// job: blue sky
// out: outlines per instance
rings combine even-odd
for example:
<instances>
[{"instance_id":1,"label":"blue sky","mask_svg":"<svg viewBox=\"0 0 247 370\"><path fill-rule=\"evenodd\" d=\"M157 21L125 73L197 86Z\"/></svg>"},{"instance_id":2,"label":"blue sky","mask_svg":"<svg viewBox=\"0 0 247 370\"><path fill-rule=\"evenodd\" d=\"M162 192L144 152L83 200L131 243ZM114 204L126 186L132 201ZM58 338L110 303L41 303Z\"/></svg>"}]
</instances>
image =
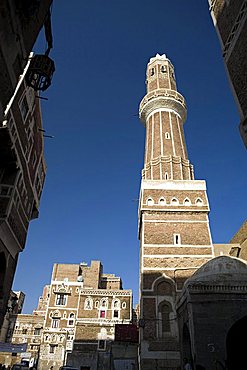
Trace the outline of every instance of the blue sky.
<instances>
[{"instance_id":1,"label":"blue sky","mask_svg":"<svg viewBox=\"0 0 247 370\"><path fill-rule=\"evenodd\" d=\"M137 203L143 162L145 130L138 118L138 105L145 93L145 69L150 57L165 53L171 60L175 67L178 90L187 100L188 117L184 127L190 161L194 164L196 179L206 179L210 206L210 224L214 243L228 242L246 218L247 201L246 152L238 131L239 117L222 60L219 42L208 9L208 2L204 0L183 1L179 0L90 0L80 1L54 0L52 15L54 46L50 54L56 64L56 69L51 87L41 95L49 100L42 102L43 125L47 135L54 135L53 139L45 138L45 154L47 165L47 175L42 197L39 218L30 223L26 248L20 255L13 288L24 291L27 297L23 313L31 312L36 306L44 285L50 282L53 263L79 263L83 261L100 260L103 264L105 273L113 273L122 277L124 289L133 289L135 304L138 300L139 282L139 242L137 236ZM34 49L36 53L46 52L43 29Z\"/></svg>"}]
</instances>

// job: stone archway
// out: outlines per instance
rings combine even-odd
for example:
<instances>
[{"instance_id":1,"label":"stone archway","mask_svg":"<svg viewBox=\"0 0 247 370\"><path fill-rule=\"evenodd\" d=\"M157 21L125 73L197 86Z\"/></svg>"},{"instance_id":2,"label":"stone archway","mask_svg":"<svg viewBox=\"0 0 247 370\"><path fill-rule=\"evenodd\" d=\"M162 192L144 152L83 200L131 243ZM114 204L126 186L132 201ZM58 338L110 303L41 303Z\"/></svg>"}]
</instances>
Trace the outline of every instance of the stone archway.
<instances>
[{"instance_id":1,"label":"stone archway","mask_svg":"<svg viewBox=\"0 0 247 370\"><path fill-rule=\"evenodd\" d=\"M247 322L247 316L246 316L234 323L228 332L226 340L227 363L227 370L234 370L238 369L239 370L246 369L246 344Z\"/></svg>"}]
</instances>

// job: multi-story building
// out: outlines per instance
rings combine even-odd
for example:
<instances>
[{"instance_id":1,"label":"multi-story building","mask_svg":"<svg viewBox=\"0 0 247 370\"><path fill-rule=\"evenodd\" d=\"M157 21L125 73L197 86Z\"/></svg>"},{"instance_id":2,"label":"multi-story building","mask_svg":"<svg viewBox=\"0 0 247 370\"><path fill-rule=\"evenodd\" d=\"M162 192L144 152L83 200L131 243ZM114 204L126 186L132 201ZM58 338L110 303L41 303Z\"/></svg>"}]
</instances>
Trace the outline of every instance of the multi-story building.
<instances>
[{"instance_id":1,"label":"multi-story building","mask_svg":"<svg viewBox=\"0 0 247 370\"><path fill-rule=\"evenodd\" d=\"M30 365L36 365L38 361L42 331L44 323L44 316L40 315L28 314L20 314L16 315L12 315L12 321L11 325L9 329L8 338L12 345L26 344L26 352L20 353L16 353L16 357L12 358L12 363L6 363L6 359L1 363L5 363L7 365L12 365L17 362L18 363L25 359L30 362Z\"/></svg>"},{"instance_id":2,"label":"multi-story building","mask_svg":"<svg viewBox=\"0 0 247 370\"><path fill-rule=\"evenodd\" d=\"M89 267L86 263L74 264L54 264L53 269L51 283L45 286L42 295L39 299L38 306L31 314L18 314L19 310L11 311L5 332L6 336L5 341L11 343L14 352L17 345L26 344L27 348L25 353L18 353L16 357L12 358L10 353L0 353L0 358L6 366L20 361L23 357L41 370L48 370L52 366L56 370L66 362L79 368L88 366L92 370L100 369L103 365L110 369L114 362L116 368L121 368L123 362L131 364L133 369L137 368L137 325L132 323L132 290L123 290L121 278L111 274L104 274L102 264L98 261L92 261ZM118 323L118 339L113 343L115 336L115 327Z\"/></svg>"},{"instance_id":3,"label":"multi-story building","mask_svg":"<svg viewBox=\"0 0 247 370\"><path fill-rule=\"evenodd\" d=\"M25 297L25 295L22 291L17 292L11 291L10 294L7 307L7 311L5 315L2 327L0 331L0 342L8 342L10 337L12 337L13 327L14 329L15 323L13 318L14 314L15 316L21 313L22 311L23 306Z\"/></svg>"},{"instance_id":4,"label":"multi-story building","mask_svg":"<svg viewBox=\"0 0 247 370\"><path fill-rule=\"evenodd\" d=\"M207 0L209 1L211 16L220 41L223 57L230 83L238 108L240 117L240 122L239 126L241 135L246 148L247 146L247 82L246 78L247 62L247 0Z\"/></svg>"},{"instance_id":5,"label":"multi-story building","mask_svg":"<svg viewBox=\"0 0 247 370\"><path fill-rule=\"evenodd\" d=\"M47 305L39 359L39 369L48 369L53 365L55 370L65 362L72 364L77 367L87 366L91 369L97 369L99 361L106 361L105 358L110 359L109 354L109 349L110 341L114 340L115 324L123 323L130 324L132 317L132 290L122 290L122 282L120 278L112 274L104 274L102 264L98 261L92 261L89 267L85 263L77 264L54 264Z\"/></svg>"},{"instance_id":6,"label":"multi-story building","mask_svg":"<svg viewBox=\"0 0 247 370\"><path fill-rule=\"evenodd\" d=\"M40 106L40 102L35 91L26 85L25 76L30 62L29 61L19 81L14 94L5 111L5 119L0 126L0 156L1 160L0 169L0 202L1 206L0 211L0 320L1 324L4 315L19 253L24 249L30 220L38 217L38 209L45 178L46 168L44 157L44 141L42 129L42 123Z\"/></svg>"},{"instance_id":7,"label":"multi-story building","mask_svg":"<svg viewBox=\"0 0 247 370\"><path fill-rule=\"evenodd\" d=\"M45 166L43 154L43 143L42 126L39 101L34 91L26 85L25 78L30 61L29 56L35 41L43 24L49 21L49 10L52 0L45 0L32 2L3 0L0 6L0 327L1 327L6 310L19 252L24 248L29 221L38 215L38 206L45 175Z\"/></svg>"}]
</instances>

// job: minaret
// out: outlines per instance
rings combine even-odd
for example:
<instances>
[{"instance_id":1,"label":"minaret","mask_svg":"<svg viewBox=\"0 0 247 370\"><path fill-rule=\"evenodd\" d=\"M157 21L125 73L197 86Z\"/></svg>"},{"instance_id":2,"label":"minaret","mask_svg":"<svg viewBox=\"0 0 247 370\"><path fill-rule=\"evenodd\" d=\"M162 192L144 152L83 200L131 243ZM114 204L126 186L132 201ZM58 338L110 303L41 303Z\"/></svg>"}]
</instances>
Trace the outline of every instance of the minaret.
<instances>
[{"instance_id":1,"label":"minaret","mask_svg":"<svg viewBox=\"0 0 247 370\"><path fill-rule=\"evenodd\" d=\"M213 257L213 249L208 219L209 207L206 191L205 180L194 180L193 168L188 158L183 128L187 112L185 100L177 90L173 64L166 56L158 54L148 62L146 78L147 88L147 93L140 104L139 116L146 128L146 134L145 157L140 194L139 216L140 260L140 305L141 341L140 356L142 369L176 368L180 366L180 358L179 341L176 314L176 302L185 281L198 268Z\"/></svg>"}]
</instances>

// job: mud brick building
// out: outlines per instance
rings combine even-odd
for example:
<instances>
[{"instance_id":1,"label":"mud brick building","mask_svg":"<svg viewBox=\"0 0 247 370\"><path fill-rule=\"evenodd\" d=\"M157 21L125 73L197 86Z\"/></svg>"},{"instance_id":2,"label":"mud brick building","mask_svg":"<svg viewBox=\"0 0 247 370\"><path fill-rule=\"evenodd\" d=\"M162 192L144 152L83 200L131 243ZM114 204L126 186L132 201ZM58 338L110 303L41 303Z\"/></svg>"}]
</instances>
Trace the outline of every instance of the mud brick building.
<instances>
[{"instance_id":1,"label":"mud brick building","mask_svg":"<svg viewBox=\"0 0 247 370\"><path fill-rule=\"evenodd\" d=\"M122 282L120 278L112 274L104 274L102 264L98 261L92 261L89 267L85 263L77 264L55 264L53 268L51 283L46 289L46 297L41 298L37 312L41 312L46 307L44 325L40 349L39 362L39 369L49 369L51 365L56 370L65 362L76 367L87 366L92 370L99 368L99 362L107 362L108 366L110 358L109 354L110 344L114 339L115 324L129 324L132 319L132 291L122 289Z\"/></svg>"},{"instance_id":2,"label":"mud brick building","mask_svg":"<svg viewBox=\"0 0 247 370\"><path fill-rule=\"evenodd\" d=\"M12 315L10 329L9 327L8 339L12 344L16 345L25 343L27 346L26 352L22 353L18 353L13 357L10 353L8 359L2 353L2 363L5 363L7 365L12 365L20 362L24 359L30 361L34 366L38 360L41 338L42 331L44 323L44 316L42 316L31 314L19 314L17 315Z\"/></svg>"},{"instance_id":3,"label":"mud brick building","mask_svg":"<svg viewBox=\"0 0 247 370\"><path fill-rule=\"evenodd\" d=\"M21 291L17 292L11 291L7 307L7 311L5 315L2 327L0 331L0 342L8 342L12 335L15 324L15 319L12 318L22 312L22 310L25 298L25 294Z\"/></svg>"},{"instance_id":4,"label":"mud brick building","mask_svg":"<svg viewBox=\"0 0 247 370\"><path fill-rule=\"evenodd\" d=\"M20 78L13 97L6 108L5 113L5 119L0 126L0 156L1 160L0 169L0 320L1 324L4 316L19 253L24 249L30 220L38 217L38 210L46 172L46 166L44 158L44 140L42 131L42 125L40 105L40 101L36 97L37 93L25 84L25 75L28 68L29 62Z\"/></svg>"},{"instance_id":5,"label":"mud brick building","mask_svg":"<svg viewBox=\"0 0 247 370\"><path fill-rule=\"evenodd\" d=\"M43 155L43 139L39 100L35 96L35 92L28 88L25 83L25 76L29 63L28 58L38 35L46 19L52 0L32 1L18 1L2 0L0 6L0 327L1 327L6 310L19 252L24 248L29 221L38 216L38 208L45 175L45 165Z\"/></svg>"},{"instance_id":6,"label":"mud brick building","mask_svg":"<svg viewBox=\"0 0 247 370\"><path fill-rule=\"evenodd\" d=\"M183 368L183 358L187 356L193 368L200 365L204 369L209 370L227 365L229 369L244 368L244 347L236 344L238 336L247 329L246 303L247 291L247 264L245 260L235 258L233 252L244 239L241 231L230 244L213 244L208 219L209 207L205 181L194 179L193 165L189 161L184 136L183 125L186 119L186 104L184 98L177 90L174 68L170 60L164 55L157 55L148 62L146 77L147 92L140 104L139 115L146 129L146 138L144 168L142 172L139 207L140 271L140 366L142 370L157 369L178 370Z\"/></svg>"},{"instance_id":7,"label":"mud brick building","mask_svg":"<svg viewBox=\"0 0 247 370\"><path fill-rule=\"evenodd\" d=\"M239 112L240 118L240 123L239 127L242 138L245 145L247 148L247 80L246 76L247 64L247 0L209 0L210 11L215 28L220 41L223 57L230 83Z\"/></svg>"}]
</instances>

